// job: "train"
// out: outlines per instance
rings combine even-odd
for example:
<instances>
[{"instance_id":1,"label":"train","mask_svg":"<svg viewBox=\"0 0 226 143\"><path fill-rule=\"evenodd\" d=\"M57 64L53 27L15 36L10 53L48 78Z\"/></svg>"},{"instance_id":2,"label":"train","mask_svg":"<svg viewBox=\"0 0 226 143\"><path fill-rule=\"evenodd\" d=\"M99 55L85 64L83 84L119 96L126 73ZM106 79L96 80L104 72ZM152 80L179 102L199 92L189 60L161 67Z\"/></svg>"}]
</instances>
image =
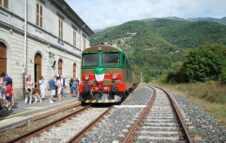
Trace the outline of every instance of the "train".
<instances>
[{"instance_id":1,"label":"train","mask_svg":"<svg viewBox=\"0 0 226 143\"><path fill-rule=\"evenodd\" d=\"M127 96L129 92L136 88L139 82L138 78L132 71L131 67L127 58L125 54L121 48L115 47L107 45L98 45L100 46L95 46L85 49L82 53L81 77L82 84L81 82L79 86L79 100L83 103L119 103Z\"/></svg>"}]
</instances>

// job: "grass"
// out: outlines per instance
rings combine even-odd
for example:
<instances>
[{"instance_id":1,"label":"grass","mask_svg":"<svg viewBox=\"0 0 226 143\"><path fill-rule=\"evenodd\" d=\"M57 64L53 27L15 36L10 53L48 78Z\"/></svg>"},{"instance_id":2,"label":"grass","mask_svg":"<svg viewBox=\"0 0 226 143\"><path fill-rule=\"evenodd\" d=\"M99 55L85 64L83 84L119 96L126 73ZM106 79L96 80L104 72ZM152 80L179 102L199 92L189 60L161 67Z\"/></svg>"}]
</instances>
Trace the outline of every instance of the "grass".
<instances>
[{"instance_id":1,"label":"grass","mask_svg":"<svg viewBox=\"0 0 226 143\"><path fill-rule=\"evenodd\" d=\"M225 126L226 126L226 86L221 86L218 82L214 82L212 81L210 82L203 83L199 83L179 84L174 85L170 84L163 84L163 86L176 89L184 93L184 95L188 97L191 101L201 106L204 110L208 112L216 118L214 119L216 119Z\"/></svg>"}]
</instances>

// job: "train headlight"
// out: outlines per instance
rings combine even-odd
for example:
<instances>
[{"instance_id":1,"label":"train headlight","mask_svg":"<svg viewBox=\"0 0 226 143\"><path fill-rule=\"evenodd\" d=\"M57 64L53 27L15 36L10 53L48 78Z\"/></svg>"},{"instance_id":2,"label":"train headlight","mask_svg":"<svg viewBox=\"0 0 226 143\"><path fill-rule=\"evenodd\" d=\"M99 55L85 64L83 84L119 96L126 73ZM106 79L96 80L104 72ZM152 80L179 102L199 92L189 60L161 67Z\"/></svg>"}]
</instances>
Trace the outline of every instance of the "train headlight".
<instances>
[{"instance_id":1,"label":"train headlight","mask_svg":"<svg viewBox=\"0 0 226 143\"><path fill-rule=\"evenodd\" d=\"M85 78L85 80L89 80L89 75L86 75Z\"/></svg>"},{"instance_id":2,"label":"train headlight","mask_svg":"<svg viewBox=\"0 0 226 143\"><path fill-rule=\"evenodd\" d=\"M113 74L112 77L113 80L116 80L117 79L117 75L115 74Z\"/></svg>"}]
</instances>

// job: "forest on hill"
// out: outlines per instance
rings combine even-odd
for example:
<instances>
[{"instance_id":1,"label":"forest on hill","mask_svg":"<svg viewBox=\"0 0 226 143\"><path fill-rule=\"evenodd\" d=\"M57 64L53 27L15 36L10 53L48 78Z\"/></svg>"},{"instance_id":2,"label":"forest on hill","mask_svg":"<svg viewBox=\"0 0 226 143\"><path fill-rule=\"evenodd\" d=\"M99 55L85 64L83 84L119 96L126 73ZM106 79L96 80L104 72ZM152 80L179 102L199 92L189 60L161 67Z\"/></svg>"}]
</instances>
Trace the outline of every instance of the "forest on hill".
<instances>
[{"instance_id":1,"label":"forest on hill","mask_svg":"<svg viewBox=\"0 0 226 143\"><path fill-rule=\"evenodd\" d=\"M118 26L108 28L99 32L95 33L91 40L91 45L97 45L105 43L116 45L124 50L136 74L143 76L145 81L147 82L160 77L166 77L170 73L176 75L178 72L188 59L187 58L192 52L200 47L215 47L211 45L216 45L225 48L226 42L226 25L220 23L224 22L225 18L216 20L210 18L208 19L183 20L174 18L164 18L162 19L149 19L133 21L128 22ZM222 70L226 68L221 68Z\"/></svg>"}]
</instances>

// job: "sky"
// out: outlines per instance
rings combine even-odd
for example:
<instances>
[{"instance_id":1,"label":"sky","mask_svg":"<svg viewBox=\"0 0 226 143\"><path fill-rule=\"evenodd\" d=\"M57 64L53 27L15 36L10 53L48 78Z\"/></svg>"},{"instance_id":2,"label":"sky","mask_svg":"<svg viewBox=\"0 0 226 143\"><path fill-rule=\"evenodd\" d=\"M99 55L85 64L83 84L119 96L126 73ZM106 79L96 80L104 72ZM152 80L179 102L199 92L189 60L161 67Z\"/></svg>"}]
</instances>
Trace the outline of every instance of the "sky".
<instances>
[{"instance_id":1,"label":"sky","mask_svg":"<svg viewBox=\"0 0 226 143\"><path fill-rule=\"evenodd\" d=\"M118 25L128 21L135 20L150 18L157 18L170 17L174 16L182 18L187 18L208 17L221 18L226 16L226 0L65 0L71 7L83 20L91 29L96 30Z\"/></svg>"}]
</instances>

